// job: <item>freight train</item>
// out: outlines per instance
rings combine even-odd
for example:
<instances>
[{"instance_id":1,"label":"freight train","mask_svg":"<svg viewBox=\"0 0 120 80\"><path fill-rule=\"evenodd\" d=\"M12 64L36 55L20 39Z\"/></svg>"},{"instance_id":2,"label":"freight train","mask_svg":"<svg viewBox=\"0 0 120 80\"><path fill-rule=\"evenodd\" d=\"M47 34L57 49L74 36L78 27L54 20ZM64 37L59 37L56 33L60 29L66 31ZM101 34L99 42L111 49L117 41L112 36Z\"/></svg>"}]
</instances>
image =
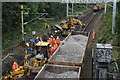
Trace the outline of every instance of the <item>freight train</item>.
<instances>
[{"instance_id":1,"label":"freight train","mask_svg":"<svg viewBox=\"0 0 120 80\"><path fill-rule=\"evenodd\" d=\"M94 6L93 7L93 11L98 11L103 9L104 8L104 4L98 4Z\"/></svg>"}]
</instances>

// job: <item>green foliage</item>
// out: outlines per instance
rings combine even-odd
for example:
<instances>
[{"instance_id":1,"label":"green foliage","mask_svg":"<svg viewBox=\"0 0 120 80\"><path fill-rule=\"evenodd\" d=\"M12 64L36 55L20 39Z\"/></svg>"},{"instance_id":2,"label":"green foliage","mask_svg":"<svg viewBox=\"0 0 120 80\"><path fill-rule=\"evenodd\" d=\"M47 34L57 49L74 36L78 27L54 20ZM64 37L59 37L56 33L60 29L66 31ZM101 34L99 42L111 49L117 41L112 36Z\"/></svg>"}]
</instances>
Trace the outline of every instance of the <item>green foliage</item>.
<instances>
[{"instance_id":1,"label":"green foliage","mask_svg":"<svg viewBox=\"0 0 120 80\"><path fill-rule=\"evenodd\" d=\"M116 36L117 46L120 46L120 0L117 4L117 10L116 23L116 30L115 28L116 32Z\"/></svg>"},{"instance_id":2,"label":"green foliage","mask_svg":"<svg viewBox=\"0 0 120 80\"><path fill-rule=\"evenodd\" d=\"M98 32L97 37L98 35L97 39L98 37L97 41L100 43L109 43L115 46L120 46L120 37L119 39L120 35L120 29L119 31L120 27L120 10L119 12L120 8L120 5L119 7L120 3L120 1L118 4L117 2L117 7L116 22L115 31L115 35L112 34L112 8L108 6L107 8L107 12L106 17L105 15L102 19L102 25L99 29L102 31Z\"/></svg>"},{"instance_id":3,"label":"green foliage","mask_svg":"<svg viewBox=\"0 0 120 80\"><path fill-rule=\"evenodd\" d=\"M24 2L8 2L4 3L3 1L2 6L2 22L3 26L2 24L3 29L2 27L3 35L2 33L3 37L3 49L15 44L19 43L22 40L21 35L21 3L25 9L28 9L24 11L30 13L48 13L48 15L43 17L48 18L56 18L52 21L47 21L39 20L35 20L25 25L24 25L26 33L27 33L26 38L29 38L31 36L31 32L34 30L39 32L41 31L45 31L45 26L44 28L45 23L52 25L53 25L58 21L61 19L65 18L66 16L66 4L51 2L50 3L44 2L26 2L28 3ZM29 21L37 17L38 17L42 16L38 14L26 14L22 17L24 17L24 23ZM82 10L80 11L84 10L80 8L80 9L76 9L78 10ZM79 8L81 6L77 7Z\"/></svg>"}]
</instances>

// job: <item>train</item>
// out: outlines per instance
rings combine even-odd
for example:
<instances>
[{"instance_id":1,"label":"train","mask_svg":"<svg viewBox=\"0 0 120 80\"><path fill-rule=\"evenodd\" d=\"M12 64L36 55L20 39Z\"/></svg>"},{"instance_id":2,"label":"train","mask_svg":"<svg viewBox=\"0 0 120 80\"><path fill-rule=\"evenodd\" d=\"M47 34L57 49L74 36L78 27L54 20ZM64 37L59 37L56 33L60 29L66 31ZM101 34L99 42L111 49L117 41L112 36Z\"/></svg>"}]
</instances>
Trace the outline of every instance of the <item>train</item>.
<instances>
[{"instance_id":1,"label":"train","mask_svg":"<svg viewBox=\"0 0 120 80\"><path fill-rule=\"evenodd\" d=\"M93 5L93 9L92 7L93 11L98 11L104 9L104 6L106 5L102 4L98 4L94 6Z\"/></svg>"}]
</instances>

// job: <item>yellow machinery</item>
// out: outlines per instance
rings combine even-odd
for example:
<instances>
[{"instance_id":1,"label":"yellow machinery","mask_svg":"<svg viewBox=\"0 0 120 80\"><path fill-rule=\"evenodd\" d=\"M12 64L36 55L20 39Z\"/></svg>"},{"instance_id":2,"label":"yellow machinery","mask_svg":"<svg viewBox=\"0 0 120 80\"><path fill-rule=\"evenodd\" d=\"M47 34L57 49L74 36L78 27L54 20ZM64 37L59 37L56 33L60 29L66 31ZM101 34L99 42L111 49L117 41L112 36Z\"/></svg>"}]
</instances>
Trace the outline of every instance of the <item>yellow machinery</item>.
<instances>
[{"instance_id":1,"label":"yellow machinery","mask_svg":"<svg viewBox=\"0 0 120 80\"><path fill-rule=\"evenodd\" d=\"M36 45L36 54L33 58L32 56L33 60L28 59L28 58L27 54L25 57L24 66L32 66L30 67L34 66L38 67L39 66L43 66L47 60L49 55L49 49L48 51L49 47L49 42L42 42L38 41L40 42L36 43L35 47ZM34 63L32 65L29 63Z\"/></svg>"},{"instance_id":2,"label":"yellow machinery","mask_svg":"<svg viewBox=\"0 0 120 80\"><path fill-rule=\"evenodd\" d=\"M49 42L39 42L36 44L37 50L37 55L35 57L33 65L36 66L43 66L49 57L48 58L49 54Z\"/></svg>"},{"instance_id":3,"label":"yellow machinery","mask_svg":"<svg viewBox=\"0 0 120 80\"><path fill-rule=\"evenodd\" d=\"M31 72L31 70L27 67L19 66L19 68L11 72L6 76L4 76L3 75L2 80L14 80L18 79L23 76L30 76Z\"/></svg>"},{"instance_id":4,"label":"yellow machinery","mask_svg":"<svg viewBox=\"0 0 120 80\"><path fill-rule=\"evenodd\" d=\"M34 62L34 66L37 66L35 67L39 66L43 66L47 60L46 57L43 61L39 61L35 59Z\"/></svg>"},{"instance_id":5,"label":"yellow machinery","mask_svg":"<svg viewBox=\"0 0 120 80\"><path fill-rule=\"evenodd\" d=\"M29 66L29 60L24 60L24 66Z\"/></svg>"},{"instance_id":6,"label":"yellow machinery","mask_svg":"<svg viewBox=\"0 0 120 80\"><path fill-rule=\"evenodd\" d=\"M64 24L60 27L62 27L62 29L68 29L68 24Z\"/></svg>"},{"instance_id":7,"label":"yellow machinery","mask_svg":"<svg viewBox=\"0 0 120 80\"><path fill-rule=\"evenodd\" d=\"M66 21L62 21L61 25L62 29L68 29L68 25Z\"/></svg>"},{"instance_id":8,"label":"yellow machinery","mask_svg":"<svg viewBox=\"0 0 120 80\"><path fill-rule=\"evenodd\" d=\"M79 20L78 19L70 18L72 19L67 19L67 21L62 21L61 26L63 30L63 34L62 32L63 35L68 35L71 30L74 30L85 26L85 24ZM69 30L70 30L70 31L69 32Z\"/></svg>"},{"instance_id":9,"label":"yellow machinery","mask_svg":"<svg viewBox=\"0 0 120 80\"><path fill-rule=\"evenodd\" d=\"M69 32L68 21L62 21L62 23L60 24L63 30L62 33L62 35L68 35L70 31Z\"/></svg>"},{"instance_id":10,"label":"yellow machinery","mask_svg":"<svg viewBox=\"0 0 120 80\"><path fill-rule=\"evenodd\" d=\"M105 4L97 4L97 5L99 8L99 10L103 9L105 6Z\"/></svg>"},{"instance_id":11,"label":"yellow machinery","mask_svg":"<svg viewBox=\"0 0 120 80\"><path fill-rule=\"evenodd\" d=\"M74 23L72 24L75 25L79 25L79 27L84 27L86 25L84 23L77 19L70 19L71 23L68 24Z\"/></svg>"}]
</instances>

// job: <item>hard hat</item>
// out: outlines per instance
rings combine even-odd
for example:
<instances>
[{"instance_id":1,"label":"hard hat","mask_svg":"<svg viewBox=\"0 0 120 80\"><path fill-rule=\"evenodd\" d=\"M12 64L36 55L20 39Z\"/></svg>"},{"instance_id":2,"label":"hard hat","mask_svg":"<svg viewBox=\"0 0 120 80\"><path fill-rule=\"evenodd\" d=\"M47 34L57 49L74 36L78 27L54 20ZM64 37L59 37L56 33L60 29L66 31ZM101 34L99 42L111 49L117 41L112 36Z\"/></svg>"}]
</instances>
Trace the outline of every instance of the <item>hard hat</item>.
<instances>
[{"instance_id":1,"label":"hard hat","mask_svg":"<svg viewBox=\"0 0 120 80\"><path fill-rule=\"evenodd\" d=\"M32 31L32 35L36 35L36 32L34 31Z\"/></svg>"},{"instance_id":2,"label":"hard hat","mask_svg":"<svg viewBox=\"0 0 120 80\"><path fill-rule=\"evenodd\" d=\"M52 34L51 37L53 38Z\"/></svg>"},{"instance_id":3,"label":"hard hat","mask_svg":"<svg viewBox=\"0 0 120 80\"><path fill-rule=\"evenodd\" d=\"M59 39L59 36L57 36L57 39Z\"/></svg>"},{"instance_id":4,"label":"hard hat","mask_svg":"<svg viewBox=\"0 0 120 80\"><path fill-rule=\"evenodd\" d=\"M52 47L52 45L49 45L49 47Z\"/></svg>"},{"instance_id":5,"label":"hard hat","mask_svg":"<svg viewBox=\"0 0 120 80\"><path fill-rule=\"evenodd\" d=\"M56 34L58 31L55 30Z\"/></svg>"},{"instance_id":6,"label":"hard hat","mask_svg":"<svg viewBox=\"0 0 120 80\"><path fill-rule=\"evenodd\" d=\"M27 48L28 51L33 51L33 48Z\"/></svg>"},{"instance_id":7,"label":"hard hat","mask_svg":"<svg viewBox=\"0 0 120 80\"><path fill-rule=\"evenodd\" d=\"M29 42L35 43L35 40L31 39L30 38Z\"/></svg>"}]
</instances>

